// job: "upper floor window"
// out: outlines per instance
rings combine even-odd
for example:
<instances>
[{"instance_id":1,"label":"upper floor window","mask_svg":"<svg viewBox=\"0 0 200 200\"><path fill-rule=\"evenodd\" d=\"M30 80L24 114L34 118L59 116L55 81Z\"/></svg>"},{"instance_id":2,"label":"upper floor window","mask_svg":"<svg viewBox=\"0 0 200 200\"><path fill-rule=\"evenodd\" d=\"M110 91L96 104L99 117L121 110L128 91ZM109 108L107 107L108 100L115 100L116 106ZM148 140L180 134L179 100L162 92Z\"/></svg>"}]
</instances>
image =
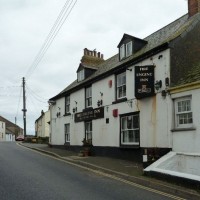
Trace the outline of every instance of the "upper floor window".
<instances>
[{"instance_id":1,"label":"upper floor window","mask_svg":"<svg viewBox=\"0 0 200 200\"><path fill-rule=\"evenodd\" d=\"M130 56L131 54L132 56L132 40L130 43L129 41L126 45L126 57Z\"/></svg>"},{"instance_id":2,"label":"upper floor window","mask_svg":"<svg viewBox=\"0 0 200 200\"><path fill-rule=\"evenodd\" d=\"M78 72L77 73L77 77L78 81L81 81L85 79L85 76L84 69L83 69Z\"/></svg>"},{"instance_id":3,"label":"upper floor window","mask_svg":"<svg viewBox=\"0 0 200 200\"><path fill-rule=\"evenodd\" d=\"M122 59L130 56L131 54L132 56L132 41L129 42L125 44L122 44L120 48L120 60L122 60Z\"/></svg>"},{"instance_id":4,"label":"upper floor window","mask_svg":"<svg viewBox=\"0 0 200 200\"><path fill-rule=\"evenodd\" d=\"M125 45L123 44L120 48L120 60L124 58L125 56Z\"/></svg>"},{"instance_id":5,"label":"upper floor window","mask_svg":"<svg viewBox=\"0 0 200 200\"><path fill-rule=\"evenodd\" d=\"M178 128L189 128L191 127L193 123L192 108L191 101L192 103L192 98L190 97L185 97L181 98L175 99L175 127Z\"/></svg>"},{"instance_id":6,"label":"upper floor window","mask_svg":"<svg viewBox=\"0 0 200 200\"><path fill-rule=\"evenodd\" d=\"M69 95L65 97L65 113L70 113L70 96Z\"/></svg>"},{"instance_id":7,"label":"upper floor window","mask_svg":"<svg viewBox=\"0 0 200 200\"><path fill-rule=\"evenodd\" d=\"M122 73L117 75L117 92L116 90L117 94L117 99L120 99L126 97L126 72Z\"/></svg>"},{"instance_id":8,"label":"upper floor window","mask_svg":"<svg viewBox=\"0 0 200 200\"><path fill-rule=\"evenodd\" d=\"M85 92L85 96L86 108L93 106L92 105L92 87L90 86L91 87L87 87Z\"/></svg>"}]
</instances>

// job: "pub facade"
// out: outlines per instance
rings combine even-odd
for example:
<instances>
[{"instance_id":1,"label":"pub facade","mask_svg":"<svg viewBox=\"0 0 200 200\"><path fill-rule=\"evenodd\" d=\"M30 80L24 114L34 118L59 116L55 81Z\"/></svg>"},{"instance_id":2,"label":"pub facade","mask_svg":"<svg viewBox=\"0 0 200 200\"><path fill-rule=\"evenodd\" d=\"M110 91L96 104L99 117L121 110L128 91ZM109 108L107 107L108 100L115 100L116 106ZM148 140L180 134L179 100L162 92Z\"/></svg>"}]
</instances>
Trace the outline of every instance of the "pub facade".
<instances>
[{"instance_id":1,"label":"pub facade","mask_svg":"<svg viewBox=\"0 0 200 200\"><path fill-rule=\"evenodd\" d=\"M199 121L200 115L199 101L200 95L200 59L198 55L200 54L199 46L200 40L199 34L200 30L200 14L198 9L194 12L193 5L199 5L199 1L195 0L188 0L188 14L183 16L152 34L143 39L137 38L128 34L124 34L118 45L118 53L105 61L101 52L91 51L85 48L83 56L77 70L77 79L58 94L49 100L50 108L50 144L53 146L61 146L71 150L80 151L86 143L91 149L93 155L101 155L115 157L143 162L145 167L171 150L178 152L183 152L195 156L200 153L200 125Z\"/></svg>"},{"instance_id":2,"label":"pub facade","mask_svg":"<svg viewBox=\"0 0 200 200\"><path fill-rule=\"evenodd\" d=\"M167 90L169 75L170 50L162 47L154 54L151 53L143 58L135 61L127 62L134 51L139 51L147 42L124 33L124 35L119 45L119 53L107 60L103 60L103 55L94 51L84 49L84 53L77 71L77 79L60 93L49 100L51 113L51 123L50 144L56 146L64 146L69 149L79 151L86 141L92 148L92 154L97 155L103 155L138 161L148 161L147 154L150 154L157 149L158 155L166 153L171 149L170 136L168 132L170 124L163 124L162 121L169 121L168 116L163 112L169 100L169 96L166 93L163 97L161 92ZM123 50L121 46L126 46L128 42L132 45ZM126 51L124 58L121 51ZM131 53L127 56L127 48ZM135 49L134 45L138 46L139 49ZM162 81L164 85L159 85ZM156 88L155 83L158 85Z\"/></svg>"}]
</instances>

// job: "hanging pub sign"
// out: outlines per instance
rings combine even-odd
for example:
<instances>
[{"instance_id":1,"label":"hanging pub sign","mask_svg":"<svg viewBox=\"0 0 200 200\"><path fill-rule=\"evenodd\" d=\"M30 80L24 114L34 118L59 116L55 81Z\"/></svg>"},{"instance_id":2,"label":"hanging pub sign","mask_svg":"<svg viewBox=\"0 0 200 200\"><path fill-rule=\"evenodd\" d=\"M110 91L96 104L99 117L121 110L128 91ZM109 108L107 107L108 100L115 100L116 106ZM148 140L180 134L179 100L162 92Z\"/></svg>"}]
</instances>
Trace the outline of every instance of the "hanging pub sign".
<instances>
[{"instance_id":1,"label":"hanging pub sign","mask_svg":"<svg viewBox=\"0 0 200 200\"><path fill-rule=\"evenodd\" d=\"M104 107L98 107L100 108L93 109L78 113L75 114L75 122L79 122L88 120L92 120L102 118L104 118Z\"/></svg>"},{"instance_id":2,"label":"hanging pub sign","mask_svg":"<svg viewBox=\"0 0 200 200\"><path fill-rule=\"evenodd\" d=\"M156 66L151 65L147 65L145 66L135 66L135 96L138 100L139 99L152 96L155 94L154 87L154 67Z\"/></svg>"}]
</instances>

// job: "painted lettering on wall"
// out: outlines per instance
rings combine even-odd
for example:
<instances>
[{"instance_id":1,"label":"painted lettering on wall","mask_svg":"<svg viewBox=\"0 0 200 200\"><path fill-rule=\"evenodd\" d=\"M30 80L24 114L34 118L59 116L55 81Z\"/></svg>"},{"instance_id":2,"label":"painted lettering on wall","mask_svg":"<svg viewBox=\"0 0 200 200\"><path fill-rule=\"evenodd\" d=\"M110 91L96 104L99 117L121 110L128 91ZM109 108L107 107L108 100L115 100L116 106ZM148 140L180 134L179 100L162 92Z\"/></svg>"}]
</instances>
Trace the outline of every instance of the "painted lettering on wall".
<instances>
[{"instance_id":1,"label":"painted lettering on wall","mask_svg":"<svg viewBox=\"0 0 200 200\"><path fill-rule=\"evenodd\" d=\"M79 122L84 121L97 119L102 118L104 118L104 107L98 107L100 108L93 109L91 110L78 113L75 114L75 122Z\"/></svg>"}]
</instances>

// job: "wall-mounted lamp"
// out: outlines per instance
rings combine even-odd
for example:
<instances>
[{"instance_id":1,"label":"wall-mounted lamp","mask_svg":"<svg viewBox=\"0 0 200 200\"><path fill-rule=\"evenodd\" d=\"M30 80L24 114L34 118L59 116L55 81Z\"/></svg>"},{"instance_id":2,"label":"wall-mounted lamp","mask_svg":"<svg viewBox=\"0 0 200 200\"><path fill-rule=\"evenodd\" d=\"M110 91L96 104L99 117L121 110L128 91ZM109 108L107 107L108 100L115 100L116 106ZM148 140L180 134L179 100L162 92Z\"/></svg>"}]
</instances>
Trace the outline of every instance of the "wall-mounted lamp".
<instances>
[{"instance_id":1,"label":"wall-mounted lamp","mask_svg":"<svg viewBox=\"0 0 200 200\"><path fill-rule=\"evenodd\" d=\"M125 70L131 71L133 70L128 68Z\"/></svg>"},{"instance_id":2,"label":"wall-mounted lamp","mask_svg":"<svg viewBox=\"0 0 200 200\"><path fill-rule=\"evenodd\" d=\"M77 107L74 107L73 109L73 113L77 112Z\"/></svg>"},{"instance_id":3,"label":"wall-mounted lamp","mask_svg":"<svg viewBox=\"0 0 200 200\"><path fill-rule=\"evenodd\" d=\"M104 93L100 92L100 95L103 96L103 94Z\"/></svg>"},{"instance_id":4,"label":"wall-mounted lamp","mask_svg":"<svg viewBox=\"0 0 200 200\"><path fill-rule=\"evenodd\" d=\"M76 105L73 109L72 108L73 113L77 112L77 106L78 102L76 101L74 101Z\"/></svg>"},{"instance_id":5,"label":"wall-mounted lamp","mask_svg":"<svg viewBox=\"0 0 200 200\"><path fill-rule=\"evenodd\" d=\"M98 108L99 107L103 104L103 100L98 100L97 103Z\"/></svg>"},{"instance_id":6,"label":"wall-mounted lamp","mask_svg":"<svg viewBox=\"0 0 200 200\"><path fill-rule=\"evenodd\" d=\"M168 86L169 86L169 77L166 77L165 80L165 85Z\"/></svg>"},{"instance_id":7,"label":"wall-mounted lamp","mask_svg":"<svg viewBox=\"0 0 200 200\"><path fill-rule=\"evenodd\" d=\"M155 89L158 90L162 87L162 80L158 80L160 81L156 81L154 85Z\"/></svg>"},{"instance_id":8,"label":"wall-mounted lamp","mask_svg":"<svg viewBox=\"0 0 200 200\"><path fill-rule=\"evenodd\" d=\"M162 55L160 55L159 54L158 59L160 59L164 56Z\"/></svg>"}]
</instances>

